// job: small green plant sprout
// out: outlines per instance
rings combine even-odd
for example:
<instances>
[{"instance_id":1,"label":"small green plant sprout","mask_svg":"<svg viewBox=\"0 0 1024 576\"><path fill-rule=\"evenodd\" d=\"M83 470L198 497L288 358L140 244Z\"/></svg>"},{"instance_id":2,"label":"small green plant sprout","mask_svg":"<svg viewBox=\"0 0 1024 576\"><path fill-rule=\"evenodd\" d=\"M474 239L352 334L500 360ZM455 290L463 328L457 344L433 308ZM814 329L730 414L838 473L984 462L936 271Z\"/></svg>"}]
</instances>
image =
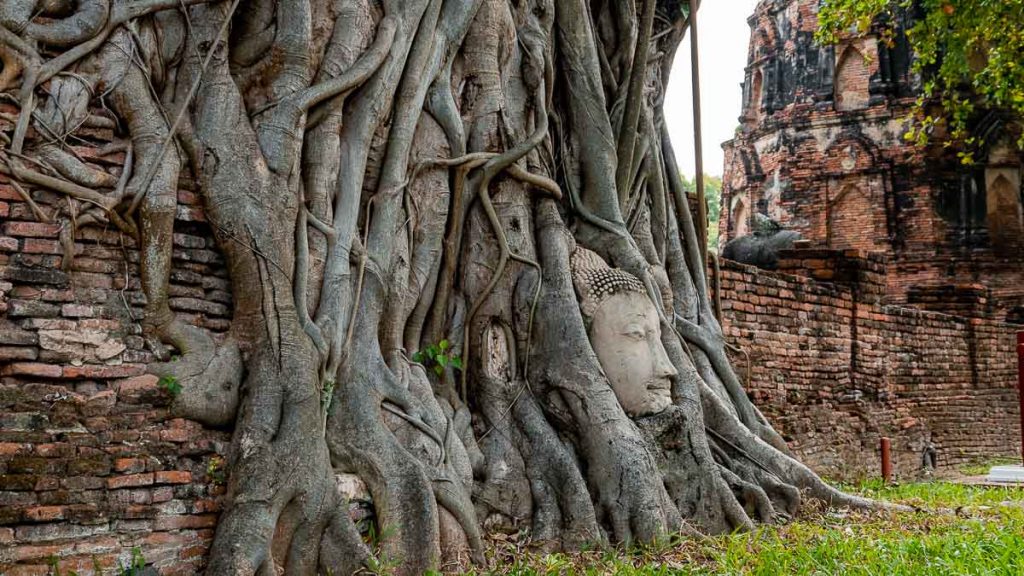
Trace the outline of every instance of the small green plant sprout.
<instances>
[{"instance_id":1,"label":"small green plant sprout","mask_svg":"<svg viewBox=\"0 0 1024 576\"><path fill-rule=\"evenodd\" d=\"M50 576L78 576L78 573L76 571L72 570L66 573L61 572L60 568L59 559L56 555L52 555L47 558L47 563L50 567Z\"/></svg>"},{"instance_id":2,"label":"small green plant sprout","mask_svg":"<svg viewBox=\"0 0 1024 576\"><path fill-rule=\"evenodd\" d=\"M208 464L206 470L206 474L211 483L215 485L223 485L226 481L226 472L224 460L218 456L212 456Z\"/></svg>"},{"instance_id":3,"label":"small green plant sprout","mask_svg":"<svg viewBox=\"0 0 1024 576\"><path fill-rule=\"evenodd\" d=\"M175 397L180 394L182 387L177 378L172 375L165 375L160 378L158 382L158 387L167 392L173 397Z\"/></svg>"},{"instance_id":4,"label":"small green plant sprout","mask_svg":"<svg viewBox=\"0 0 1024 576\"><path fill-rule=\"evenodd\" d=\"M118 576L143 576L146 562L140 548L134 546L131 551L131 557L127 565L118 562Z\"/></svg>"},{"instance_id":5,"label":"small green plant sprout","mask_svg":"<svg viewBox=\"0 0 1024 576\"><path fill-rule=\"evenodd\" d=\"M415 352L412 356L413 361L421 364L425 367L434 371L438 376L442 376L446 367L450 367L456 370L463 370L463 365L461 357L451 348L451 344L447 339L443 339L439 343L430 345L423 350Z\"/></svg>"}]
</instances>

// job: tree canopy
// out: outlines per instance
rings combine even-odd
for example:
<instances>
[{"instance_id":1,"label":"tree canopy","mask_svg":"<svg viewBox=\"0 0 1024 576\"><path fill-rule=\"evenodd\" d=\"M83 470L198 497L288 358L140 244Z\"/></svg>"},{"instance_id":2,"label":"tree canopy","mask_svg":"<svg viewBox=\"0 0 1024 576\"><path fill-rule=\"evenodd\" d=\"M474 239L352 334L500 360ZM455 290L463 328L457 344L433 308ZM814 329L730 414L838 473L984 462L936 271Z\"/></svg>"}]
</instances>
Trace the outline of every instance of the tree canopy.
<instances>
[{"instance_id":1,"label":"tree canopy","mask_svg":"<svg viewBox=\"0 0 1024 576\"><path fill-rule=\"evenodd\" d=\"M719 233L718 222L720 217L721 209L722 177L709 175L705 173L703 178L704 183L708 220L708 250L717 251ZM683 189L693 193L696 189L696 183L685 175L681 175Z\"/></svg>"},{"instance_id":2,"label":"tree canopy","mask_svg":"<svg viewBox=\"0 0 1024 576\"><path fill-rule=\"evenodd\" d=\"M981 109L1004 110L1017 117L1024 115L1024 32L1020 25L1024 20L1024 0L825 0L820 9L818 39L825 43L835 43L847 35L878 31L884 41L892 42L897 34L905 33L915 53L914 71L922 76L922 87L908 139L923 144L938 131L945 131L945 140L965 145L960 155L966 164L973 161L971 150L982 143L970 131L971 121ZM911 15L912 24L904 30L896 26L901 12ZM1017 143L1024 147L1024 136Z\"/></svg>"}]
</instances>

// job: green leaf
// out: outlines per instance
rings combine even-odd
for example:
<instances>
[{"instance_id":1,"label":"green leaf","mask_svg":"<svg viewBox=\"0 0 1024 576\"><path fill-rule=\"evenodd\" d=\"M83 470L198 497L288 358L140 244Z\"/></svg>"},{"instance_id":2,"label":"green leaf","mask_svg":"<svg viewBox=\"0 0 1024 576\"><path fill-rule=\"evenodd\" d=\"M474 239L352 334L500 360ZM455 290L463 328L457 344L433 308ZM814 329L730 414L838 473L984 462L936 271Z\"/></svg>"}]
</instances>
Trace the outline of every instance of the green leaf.
<instances>
[{"instance_id":1,"label":"green leaf","mask_svg":"<svg viewBox=\"0 0 1024 576\"><path fill-rule=\"evenodd\" d=\"M442 339L439 343L439 347L442 352L447 350L450 346L450 342L446 339Z\"/></svg>"},{"instance_id":2,"label":"green leaf","mask_svg":"<svg viewBox=\"0 0 1024 576\"><path fill-rule=\"evenodd\" d=\"M439 365L435 365L433 368L435 373L439 376L442 376L444 371L443 367Z\"/></svg>"},{"instance_id":3,"label":"green leaf","mask_svg":"<svg viewBox=\"0 0 1024 576\"><path fill-rule=\"evenodd\" d=\"M443 354L439 354L435 359L438 365L442 368L448 365L449 360L447 356Z\"/></svg>"},{"instance_id":4,"label":"green leaf","mask_svg":"<svg viewBox=\"0 0 1024 576\"><path fill-rule=\"evenodd\" d=\"M450 359L450 366L456 369L461 370L463 369L463 364L460 356L455 356Z\"/></svg>"},{"instance_id":5,"label":"green leaf","mask_svg":"<svg viewBox=\"0 0 1024 576\"><path fill-rule=\"evenodd\" d=\"M413 354L411 358L413 362L419 363L421 364L423 363L425 359L422 351L418 351Z\"/></svg>"}]
</instances>

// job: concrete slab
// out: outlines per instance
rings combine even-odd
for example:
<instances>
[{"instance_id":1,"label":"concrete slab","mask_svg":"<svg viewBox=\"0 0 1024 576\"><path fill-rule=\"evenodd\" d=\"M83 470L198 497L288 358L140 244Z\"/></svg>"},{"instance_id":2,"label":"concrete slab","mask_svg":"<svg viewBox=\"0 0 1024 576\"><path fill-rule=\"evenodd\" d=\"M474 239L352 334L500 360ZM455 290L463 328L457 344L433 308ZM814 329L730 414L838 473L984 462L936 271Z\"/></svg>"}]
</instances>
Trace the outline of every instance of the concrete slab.
<instances>
[{"instance_id":1,"label":"concrete slab","mask_svg":"<svg viewBox=\"0 0 1024 576\"><path fill-rule=\"evenodd\" d=\"M1024 466L1016 465L1003 465L992 467L986 479L988 482L1016 484L1020 483L1024 483Z\"/></svg>"}]
</instances>

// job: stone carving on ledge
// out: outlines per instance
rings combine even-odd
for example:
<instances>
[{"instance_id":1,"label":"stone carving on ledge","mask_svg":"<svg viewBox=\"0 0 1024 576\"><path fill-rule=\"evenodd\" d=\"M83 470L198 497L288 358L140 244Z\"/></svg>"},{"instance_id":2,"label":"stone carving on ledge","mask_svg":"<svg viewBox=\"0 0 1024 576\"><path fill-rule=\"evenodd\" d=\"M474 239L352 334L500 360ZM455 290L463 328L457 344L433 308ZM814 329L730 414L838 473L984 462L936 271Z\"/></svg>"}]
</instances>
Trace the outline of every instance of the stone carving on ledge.
<instances>
[{"instance_id":1,"label":"stone carving on ledge","mask_svg":"<svg viewBox=\"0 0 1024 576\"><path fill-rule=\"evenodd\" d=\"M756 230L751 234L735 238L726 243L722 250L721 256L726 259L764 269L771 270L778 269L778 252L794 248L794 243L802 239L801 233L795 231L783 229L780 224L761 214L756 214Z\"/></svg>"},{"instance_id":2,"label":"stone carving on ledge","mask_svg":"<svg viewBox=\"0 0 1024 576\"><path fill-rule=\"evenodd\" d=\"M598 255L578 246L571 260L573 279L591 344L619 402L630 417L648 416L662 412L672 404L671 387L677 372L669 359L662 343L659 316L642 282L634 276L622 270L609 267Z\"/></svg>"}]
</instances>

